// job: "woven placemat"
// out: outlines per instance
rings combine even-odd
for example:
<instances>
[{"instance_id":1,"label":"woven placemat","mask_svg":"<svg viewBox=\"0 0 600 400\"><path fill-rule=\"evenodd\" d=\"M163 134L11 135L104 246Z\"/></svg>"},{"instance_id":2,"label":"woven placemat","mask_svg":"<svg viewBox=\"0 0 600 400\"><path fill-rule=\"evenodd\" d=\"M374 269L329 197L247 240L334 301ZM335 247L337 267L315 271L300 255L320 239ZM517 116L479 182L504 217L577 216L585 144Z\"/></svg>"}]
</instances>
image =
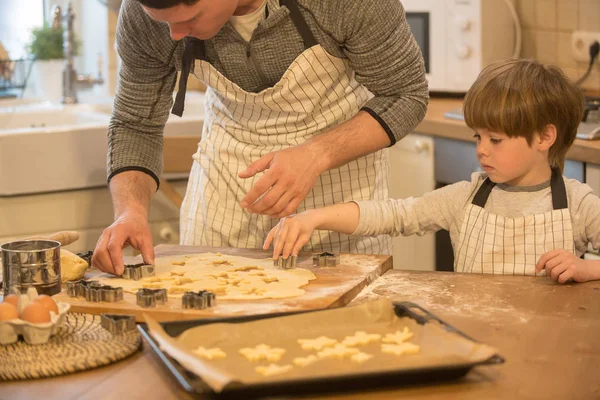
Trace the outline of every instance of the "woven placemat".
<instances>
[{"instance_id":1,"label":"woven placemat","mask_svg":"<svg viewBox=\"0 0 600 400\"><path fill-rule=\"evenodd\" d=\"M64 325L55 336L51 337L47 343L39 345L29 345L21 340L11 345L0 346L0 380L6 381L52 377L95 368L113 363L123 359L135 353L141 347L141 337L137 329L118 335L113 335L101 327L100 316L88 314L75 313L68 314Z\"/></svg>"}]
</instances>

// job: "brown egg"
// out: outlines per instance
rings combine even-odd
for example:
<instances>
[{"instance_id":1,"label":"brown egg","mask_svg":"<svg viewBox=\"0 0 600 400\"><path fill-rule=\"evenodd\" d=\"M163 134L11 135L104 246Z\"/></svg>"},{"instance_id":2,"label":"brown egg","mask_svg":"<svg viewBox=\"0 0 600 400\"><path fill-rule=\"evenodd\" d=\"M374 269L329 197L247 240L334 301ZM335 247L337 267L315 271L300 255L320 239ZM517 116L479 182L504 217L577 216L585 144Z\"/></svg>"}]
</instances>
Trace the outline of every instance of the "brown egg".
<instances>
[{"instance_id":1,"label":"brown egg","mask_svg":"<svg viewBox=\"0 0 600 400\"><path fill-rule=\"evenodd\" d=\"M28 322L35 323L45 323L51 321L50 313L44 306L44 305L38 302L30 302L24 309L21 315L21 319Z\"/></svg>"},{"instance_id":2,"label":"brown egg","mask_svg":"<svg viewBox=\"0 0 600 400\"><path fill-rule=\"evenodd\" d=\"M16 319L20 318L19 317L17 307L16 307L9 302L2 302L4 303L0 303L0 321L6 321Z\"/></svg>"},{"instance_id":3,"label":"brown egg","mask_svg":"<svg viewBox=\"0 0 600 400\"><path fill-rule=\"evenodd\" d=\"M56 302L50 296L46 295L40 295L34 299L34 302L38 302L42 304L48 311L53 312L58 315L58 308Z\"/></svg>"},{"instance_id":4,"label":"brown egg","mask_svg":"<svg viewBox=\"0 0 600 400\"><path fill-rule=\"evenodd\" d=\"M14 305L16 309L18 307L19 295L15 294L10 294L6 296L5 296L3 301Z\"/></svg>"}]
</instances>

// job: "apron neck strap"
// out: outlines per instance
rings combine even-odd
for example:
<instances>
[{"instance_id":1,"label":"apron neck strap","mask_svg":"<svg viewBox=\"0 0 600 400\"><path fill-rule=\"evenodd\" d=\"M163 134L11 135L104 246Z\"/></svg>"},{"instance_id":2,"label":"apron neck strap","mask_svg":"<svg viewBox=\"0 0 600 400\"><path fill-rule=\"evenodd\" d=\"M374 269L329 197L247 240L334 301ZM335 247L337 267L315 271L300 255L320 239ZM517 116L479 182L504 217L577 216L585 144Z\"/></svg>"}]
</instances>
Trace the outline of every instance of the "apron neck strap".
<instances>
[{"instance_id":1,"label":"apron neck strap","mask_svg":"<svg viewBox=\"0 0 600 400\"><path fill-rule=\"evenodd\" d=\"M188 77L195 59L206 60L205 46L204 41L190 37L186 37L184 51L182 57L182 68L180 76L178 91L172 108L171 113L175 115L182 116L184 109L185 99ZM301 13L295 0L281 0L281 5L285 6L289 10L291 19L302 38L306 49L314 46L318 44L307 23Z\"/></svg>"},{"instance_id":2,"label":"apron neck strap","mask_svg":"<svg viewBox=\"0 0 600 400\"><path fill-rule=\"evenodd\" d=\"M552 168L551 187L553 207L555 210L568 208L568 201L567 197L565 184L561 174L560 170L556 168Z\"/></svg>"},{"instance_id":3,"label":"apron neck strap","mask_svg":"<svg viewBox=\"0 0 600 400\"><path fill-rule=\"evenodd\" d=\"M568 204L565 185L561 172L557 169L552 167L551 185L551 189L553 208L555 210L568 208ZM496 183L492 182L488 176L482 184L473 198L472 203L474 205L484 208L490 194Z\"/></svg>"},{"instance_id":4,"label":"apron neck strap","mask_svg":"<svg viewBox=\"0 0 600 400\"><path fill-rule=\"evenodd\" d=\"M289 9L291 19L302 38L306 49L314 46L318 44L308 25L306 21L302 15L298 6L295 0L280 0L280 4L284 6Z\"/></svg>"},{"instance_id":5,"label":"apron neck strap","mask_svg":"<svg viewBox=\"0 0 600 400\"><path fill-rule=\"evenodd\" d=\"M486 202L493 188L495 187L496 183L492 182L488 176L484 181L480 187L472 200L472 204L484 208Z\"/></svg>"},{"instance_id":6,"label":"apron neck strap","mask_svg":"<svg viewBox=\"0 0 600 400\"><path fill-rule=\"evenodd\" d=\"M191 69L195 59L205 60L205 46L204 41L189 37L185 37L185 46L182 57L182 68L180 76L178 91L172 108L171 113L175 115L182 116L184 109L185 98L187 86L187 83Z\"/></svg>"}]
</instances>

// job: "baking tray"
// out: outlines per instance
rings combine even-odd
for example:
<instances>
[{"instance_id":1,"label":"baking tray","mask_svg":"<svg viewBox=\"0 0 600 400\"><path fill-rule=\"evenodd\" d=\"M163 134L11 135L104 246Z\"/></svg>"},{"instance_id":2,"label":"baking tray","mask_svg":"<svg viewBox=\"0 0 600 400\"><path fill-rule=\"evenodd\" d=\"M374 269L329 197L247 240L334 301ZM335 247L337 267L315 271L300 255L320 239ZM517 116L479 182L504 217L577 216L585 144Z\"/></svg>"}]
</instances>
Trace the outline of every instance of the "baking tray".
<instances>
[{"instance_id":1,"label":"baking tray","mask_svg":"<svg viewBox=\"0 0 600 400\"><path fill-rule=\"evenodd\" d=\"M138 328L162 363L185 390L194 394L213 397L217 399L234 398L244 398L292 394L338 392L352 390L365 390L371 388L381 388L385 386L397 386L432 383L456 379L465 376L474 366L501 364L505 362L504 358L497 354L482 362L471 362L435 367L417 368L371 373L348 374L334 377L303 379L292 379L274 382L251 384L228 385L221 393L215 393L201 378L187 370L167 354L161 351L157 343L150 334L146 324L139 324ZM319 312L314 310L298 312L223 318L216 318L160 323L166 333L173 337L178 336L186 330L197 326L214 323L240 323L295 314ZM473 342L478 342L413 302L393 302L397 317L408 317L422 325L435 321L441 324L447 331L456 333Z\"/></svg>"}]
</instances>

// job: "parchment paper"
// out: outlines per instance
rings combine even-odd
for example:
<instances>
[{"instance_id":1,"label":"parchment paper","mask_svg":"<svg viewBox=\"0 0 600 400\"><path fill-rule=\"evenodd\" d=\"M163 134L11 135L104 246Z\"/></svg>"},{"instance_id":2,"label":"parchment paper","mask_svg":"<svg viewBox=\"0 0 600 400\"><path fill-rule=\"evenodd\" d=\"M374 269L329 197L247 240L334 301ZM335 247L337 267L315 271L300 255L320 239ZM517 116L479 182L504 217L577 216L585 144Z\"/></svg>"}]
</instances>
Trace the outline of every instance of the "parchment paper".
<instances>
[{"instance_id":1,"label":"parchment paper","mask_svg":"<svg viewBox=\"0 0 600 400\"><path fill-rule=\"evenodd\" d=\"M199 376L217 393L229 384L236 383L249 384L283 380L338 376L348 374L369 373L395 370L399 371L427 367L467 364L486 360L497 353L496 349L486 345L473 342L457 334L445 331L440 323L432 322L422 325L407 317L399 318L395 315L392 302L387 298L355 306L241 323L224 323L210 324L189 329L176 338L172 338L151 318L145 317L152 336L157 339L162 349L186 368ZM298 339L314 339L320 336L327 336L340 341L360 330L383 335L401 330L406 326L415 334L409 341L420 346L419 354L398 356L381 352L381 341L358 347L360 351L373 355L372 359L360 364L347 359L322 359L304 368L295 366L292 361L295 357L304 357L317 352L303 350L297 342ZM271 364L265 361L252 363L237 352L244 347L253 347L260 344L287 349L282 359L274 364L294 366L291 371L266 378L256 372L254 367ZM207 348L218 347L228 355L223 359L210 361L199 358L190 351L200 346Z\"/></svg>"}]
</instances>

